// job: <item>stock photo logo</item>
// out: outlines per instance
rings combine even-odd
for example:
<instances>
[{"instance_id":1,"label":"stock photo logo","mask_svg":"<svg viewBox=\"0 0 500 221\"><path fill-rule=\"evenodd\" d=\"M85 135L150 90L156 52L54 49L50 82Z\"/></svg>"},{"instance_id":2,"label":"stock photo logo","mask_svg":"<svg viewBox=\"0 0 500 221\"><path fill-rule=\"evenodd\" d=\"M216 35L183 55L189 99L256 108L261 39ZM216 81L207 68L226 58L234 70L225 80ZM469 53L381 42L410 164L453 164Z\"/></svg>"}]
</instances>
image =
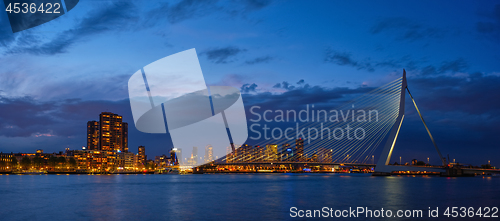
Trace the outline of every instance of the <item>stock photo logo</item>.
<instances>
[{"instance_id":1,"label":"stock photo logo","mask_svg":"<svg viewBox=\"0 0 500 221\"><path fill-rule=\"evenodd\" d=\"M5 10L8 16L13 33L19 32L27 29L32 28L45 23L53 20L63 15L71 10L78 4L79 0L8 0L4 0Z\"/></svg>"},{"instance_id":2,"label":"stock photo logo","mask_svg":"<svg viewBox=\"0 0 500 221\"><path fill-rule=\"evenodd\" d=\"M211 86L207 88L195 49L190 49L158 60L139 70L130 77L128 84L130 102L135 126L140 131L146 133L169 133L171 137L177 156L179 165L196 166L213 161L226 155L228 151L232 151L246 141L248 136L246 117L242 99L239 89L228 86ZM184 151L185 158L181 157Z\"/></svg>"}]
</instances>

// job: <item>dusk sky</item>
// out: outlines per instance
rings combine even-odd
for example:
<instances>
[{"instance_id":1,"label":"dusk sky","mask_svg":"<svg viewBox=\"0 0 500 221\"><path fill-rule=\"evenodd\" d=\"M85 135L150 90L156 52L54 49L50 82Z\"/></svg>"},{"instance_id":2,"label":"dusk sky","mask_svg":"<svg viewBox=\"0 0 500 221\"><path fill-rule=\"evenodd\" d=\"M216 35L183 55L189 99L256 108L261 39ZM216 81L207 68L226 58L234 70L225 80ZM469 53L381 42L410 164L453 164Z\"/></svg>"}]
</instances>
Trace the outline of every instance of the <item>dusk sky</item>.
<instances>
[{"instance_id":1,"label":"dusk sky","mask_svg":"<svg viewBox=\"0 0 500 221\"><path fill-rule=\"evenodd\" d=\"M124 121L129 123L129 149L136 153L138 145L144 145L149 158L169 152L169 136L142 133L135 129L128 99L127 83L130 76L143 67L161 58L192 48L196 49L207 85L230 86L240 88L245 106L259 105L267 109L302 109L308 104L315 104L330 109L341 103L401 77L404 68L407 72L408 85L442 153L459 162L480 165L490 160L492 165L500 167L500 3L496 1L272 1L262 0L206 1L189 0L172 1L116 1L84 0L68 13L43 25L13 34L6 13L0 13L0 152L34 152L37 148L49 152L61 151L65 148L78 149L86 145L86 122L99 119L99 112L108 111L124 116ZM391 162L396 162L401 155L404 162L430 157L432 164L440 164L436 152L411 102L407 95L406 116Z\"/></svg>"}]
</instances>

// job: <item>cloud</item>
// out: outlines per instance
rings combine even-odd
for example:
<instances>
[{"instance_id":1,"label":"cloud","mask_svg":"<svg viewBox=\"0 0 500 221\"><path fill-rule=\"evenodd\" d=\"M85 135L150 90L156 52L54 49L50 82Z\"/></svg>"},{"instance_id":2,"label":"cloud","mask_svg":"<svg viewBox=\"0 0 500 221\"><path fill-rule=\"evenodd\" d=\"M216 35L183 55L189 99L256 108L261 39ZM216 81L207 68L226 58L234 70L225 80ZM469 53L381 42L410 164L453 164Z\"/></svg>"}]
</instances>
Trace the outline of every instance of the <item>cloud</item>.
<instances>
[{"instance_id":1,"label":"cloud","mask_svg":"<svg viewBox=\"0 0 500 221\"><path fill-rule=\"evenodd\" d=\"M9 45L15 40L15 36L12 32L12 28L11 30L10 25L7 15L7 13L1 13L0 18L0 46L5 47Z\"/></svg>"},{"instance_id":2,"label":"cloud","mask_svg":"<svg viewBox=\"0 0 500 221\"><path fill-rule=\"evenodd\" d=\"M496 4L492 12L490 12L483 16L489 21L481 21L476 23L476 31L482 34L486 34L496 38L497 41L499 37L500 39L500 4Z\"/></svg>"},{"instance_id":3,"label":"cloud","mask_svg":"<svg viewBox=\"0 0 500 221\"><path fill-rule=\"evenodd\" d=\"M408 79L408 86L412 93L432 133L442 152L452 154L463 162L471 163L489 155L499 155L497 133L500 129L500 104L496 101L500 99L500 89L496 86L500 84L500 75L485 75L481 73L473 73L466 76L457 77L444 75L437 76L418 76ZM411 136L401 137L401 146L416 148L428 146L432 149L427 135L412 103L407 97L405 120L407 124L403 125L402 134L411 134ZM470 147L481 148L481 153L470 152ZM425 138L428 143L422 142L421 138Z\"/></svg>"},{"instance_id":4,"label":"cloud","mask_svg":"<svg viewBox=\"0 0 500 221\"><path fill-rule=\"evenodd\" d=\"M166 7L164 12L167 16L168 21L173 24L192 18L201 17L210 13L216 9L214 3L218 2L216 0L183 0L169 7Z\"/></svg>"},{"instance_id":5,"label":"cloud","mask_svg":"<svg viewBox=\"0 0 500 221\"><path fill-rule=\"evenodd\" d=\"M385 18L378 22L371 28L370 33L375 34L385 33L387 34L396 36L396 40L403 40L412 42L418 40L426 38L441 38L445 36L446 32L445 30L440 29L432 27L427 27L419 23L409 19L401 17L396 17L392 18Z\"/></svg>"},{"instance_id":6,"label":"cloud","mask_svg":"<svg viewBox=\"0 0 500 221\"><path fill-rule=\"evenodd\" d=\"M428 109L446 112L451 112L456 111L468 114L480 115L488 113L489 117L498 119L500 115L500 103L495 101L500 100L500 76L490 75L484 75L480 73L467 74L467 77L439 76L435 77L421 76L409 79L409 88L422 88L420 97L421 97L422 106Z\"/></svg>"},{"instance_id":7,"label":"cloud","mask_svg":"<svg viewBox=\"0 0 500 221\"><path fill-rule=\"evenodd\" d=\"M281 85L283 86L281 87L288 90L292 90L295 89L295 86L291 85L286 81L283 81Z\"/></svg>"},{"instance_id":8,"label":"cloud","mask_svg":"<svg viewBox=\"0 0 500 221\"><path fill-rule=\"evenodd\" d=\"M254 59L245 61L246 64L252 65L262 63L269 63L272 59L273 61L273 57L267 56L263 56L265 57L258 57Z\"/></svg>"},{"instance_id":9,"label":"cloud","mask_svg":"<svg viewBox=\"0 0 500 221\"><path fill-rule=\"evenodd\" d=\"M216 82L211 82L208 84L213 85L219 85L232 86L239 87L247 82L251 80L251 76L238 74L226 74L228 75L224 75L220 81Z\"/></svg>"},{"instance_id":10,"label":"cloud","mask_svg":"<svg viewBox=\"0 0 500 221\"><path fill-rule=\"evenodd\" d=\"M311 86L309 84L305 84L305 81L302 79L297 82L297 86L298 85L302 87L297 87L292 85L286 81L281 82L283 83L278 83L273 86L272 88L282 88L288 90L293 90L297 88L307 88Z\"/></svg>"},{"instance_id":11,"label":"cloud","mask_svg":"<svg viewBox=\"0 0 500 221\"><path fill-rule=\"evenodd\" d=\"M499 154L497 134L500 129L500 103L494 101L500 100L500 75L480 73L476 72L468 75L452 76L445 75L431 76L414 75L408 79L409 87L428 125L442 152L451 154L461 162L476 163L478 159L486 154ZM280 93L260 91L249 94L243 94L243 99L249 120L256 118L248 109L253 106L259 106L261 115L266 110L304 110L307 104L315 106L316 110L321 109L328 110L335 109L349 101L374 89L374 87L362 86L355 88L340 87L330 88L318 86L298 87ZM403 152L407 150L422 149L422 153L408 152L414 157L421 159L435 153L434 149L410 99L407 94L405 118L396 150ZM272 128L277 127L285 128L294 125L274 123L268 123L268 127ZM469 154L471 146L481 147L484 153ZM268 115L268 119L273 119L273 112ZM281 82L274 87L283 88ZM258 143L261 141L252 141Z\"/></svg>"},{"instance_id":12,"label":"cloud","mask_svg":"<svg viewBox=\"0 0 500 221\"><path fill-rule=\"evenodd\" d=\"M21 137L30 136L35 133L44 133L48 132L47 126L50 126L56 123L56 120L50 116L43 113L52 111L56 105L54 102L36 102L33 98L29 97L9 98L0 96L0 134L4 136L10 136L14 137L19 136Z\"/></svg>"},{"instance_id":13,"label":"cloud","mask_svg":"<svg viewBox=\"0 0 500 221\"><path fill-rule=\"evenodd\" d=\"M286 91L277 93L265 92L259 92L248 94L243 94L243 100L245 104L245 108L248 109L252 106L260 106L262 110L269 109L294 110L303 108L308 104L314 104L318 106L322 106L327 109L331 108L332 109L345 102L358 96L368 92L374 88L370 87L362 87L351 89L352 88L342 87L329 88L318 86L296 87L290 85L285 81L278 85L282 88L288 89Z\"/></svg>"},{"instance_id":14,"label":"cloud","mask_svg":"<svg viewBox=\"0 0 500 221\"><path fill-rule=\"evenodd\" d=\"M52 37L48 37L44 35L33 34L37 32L27 30L19 33L13 34L11 30L9 21L5 13L0 16L0 47L5 48L5 54L14 54L25 53L37 55L52 55L65 53L73 46L78 43L87 39L92 36L114 31L131 30L135 30L149 28L163 24L162 21L166 21L173 25L191 19L200 18L215 13L219 13L233 17L240 15L244 16L251 11L259 10L269 5L272 1L258 0L246 0L230 2L225 2L214 0L182 0L175 3L167 2L157 4L153 2L154 9L148 10L142 8L147 8L151 6L137 7L134 1L124 0L122 1L111 1L110 3L100 4L95 7L91 7L89 11L83 18L79 19L73 27L56 34ZM142 19L141 13L148 15L146 19Z\"/></svg>"},{"instance_id":15,"label":"cloud","mask_svg":"<svg viewBox=\"0 0 500 221\"><path fill-rule=\"evenodd\" d=\"M463 72L467 70L468 66L467 62L462 58L457 58L459 59L448 61L443 61L438 68L432 65L430 65L426 66L421 69L420 73L425 76L434 75L438 75L443 74L448 72L455 73L459 72Z\"/></svg>"},{"instance_id":16,"label":"cloud","mask_svg":"<svg viewBox=\"0 0 500 221\"><path fill-rule=\"evenodd\" d=\"M399 59L389 59L378 61L374 61L369 58L366 58L362 61L353 59L350 53L344 52L338 52L328 47L323 61L343 66L350 66L355 68L358 70L366 70L370 72L375 71L375 67L397 69L414 70L420 72L421 75L437 75L447 73L452 73L463 72L467 70L469 66L466 60L462 58L458 58L454 60L447 60L443 61L438 65L426 64L428 65L423 66L422 62L411 60L409 56L404 56Z\"/></svg>"},{"instance_id":17,"label":"cloud","mask_svg":"<svg viewBox=\"0 0 500 221\"><path fill-rule=\"evenodd\" d=\"M442 73L450 71L451 72L461 72L466 70L468 66L467 62L462 58L460 58L455 60L449 61L444 61L441 66L439 70Z\"/></svg>"},{"instance_id":18,"label":"cloud","mask_svg":"<svg viewBox=\"0 0 500 221\"><path fill-rule=\"evenodd\" d=\"M500 129L500 103L494 101L500 100L500 75L477 72L459 77L445 75L431 76L414 75L408 79L409 87L433 134L443 151L452 151L454 155L465 160L467 156L459 153L474 145L484 147L486 151L498 151L496 135ZM108 111L122 115L125 122L129 122L129 147L133 149L142 144L152 148L150 153L159 155L168 151L165 145L167 137L163 135L152 135L139 132L133 127L131 112L128 99L115 101L70 99L51 101L41 101L31 97L12 97L0 96L0 143L9 144L2 147L3 152L17 151L21 149L31 152L37 149L43 149L47 151L59 151L68 145L73 149L86 145L86 121L97 120L100 112ZM252 118L249 108L256 105L261 107L261 110L301 110L308 104L315 104L316 109L335 109L349 101L374 89L374 87L360 86L355 88L310 86L300 80L296 82L303 86L294 87L286 82L275 84L288 90L280 92L267 92L263 90L257 90L257 83L245 84L241 87L243 99L248 118ZM406 117L398 144L410 147L420 147L428 145L432 150L432 144L426 143L426 133L409 99L407 99ZM411 132L409 137L403 137L406 132Z\"/></svg>"},{"instance_id":19,"label":"cloud","mask_svg":"<svg viewBox=\"0 0 500 221\"><path fill-rule=\"evenodd\" d=\"M372 66L369 62L365 62L357 61L351 57L351 54L344 52L339 52L334 50L330 48L328 48L324 59L325 62L332 63L342 66L350 66L354 67L359 70L364 69L368 70L369 71L373 73L374 69Z\"/></svg>"},{"instance_id":20,"label":"cloud","mask_svg":"<svg viewBox=\"0 0 500 221\"><path fill-rule=\"evenodd\" d=\"M231 46L227 46L229 47L220 48L216 48L207 50L199 54L202 56L206 56L208 60L209 60L214 63L219 64L223 64L233 62L235 57L239 54L246 51L246 50Z\"/></svg>"},{"instance_id":21,"label":"cloud","mask_svg":"<svg viewBox=\"0 0 500 221\"><path fill-rule=\"evenodd\" d=\"M271 4L271 0L244 0L242 1L238 1L236 2L241 2L246 5L247 8L252 10L256 10L261 9L265 7L266 7Z\"/></svg>"},{"instance_id":22,"label":"cloud","mask_svg":"<svg viewBox=\"0 0 500 221\"><path fill-rule=\"evenodd\" d=\"M246 84L242 85L241 90L244 93L255 92L257 87L259 86L254 83L251 84Z\"/></svg>"},{"instance_id":23,"label":"cloud","mask_svg":"<svg viewBox=\"0 0 500 221\"><path fill-rule=\"evenodd\" d=\"M128 100L112 101L86 101L79 99L69 99L57 101L41 101L29 96L19 97L12 97L0 96L0 136L9 137L24 137L59 136L64 137L80 135L86 135L81 133L84 124L89 120L96 118L101 111L111 110L121 112L130 112L130 109ZM83 125L80 129L77 125Z\"/></svg>"},{"instance_id":24,"label":"cloud","mask_svg":"<svg viewBox=\"0 0 500 221\"><path fill-rule=\"evenodd\" d=\"M0 88L4 90L3 95L11 97L23 95L29 95L36 99L47 100L66 99L71 98L94 99L99 99L104 95L111 100L122 99L128 96L127 87L127 82L131 75L125 73L132 73L136 70L128 67L116 68L97 68L93 66L83 66L85 65L70 66L48 65L43 63L37 62L36 57L23 58L23 63L16 62L24 55L9 56L0 61L1 70L0 71ZM55 68L65 75L54 75Z\"/></svg>"},{"instance_id":25,"label":"cloud","mask_svg":"<svg viewBox=\"0 0 500 221\"><path fill-rule=\"evenodd\" d=\"M100 113L106 111L115 113L123 116L123 121L129 123L129 149L132 151L137 151L137 146L144 145L148 147L148 152L153 155L167 154L170 148L168 135L162 134L146 134L138 131L133 124L133 120L129 100L125 99L116 101L102 100L91 100L71 99L52 101L41 101L31 97L10 97L0 96L0 143L2 143L0 151L5 152L33 152L37 149L44 149L45 152L57 151L61 151L66 147L73 149L79 149L83 146L86 146L86 122L92 120L98 120Z\"/></svg>"},{"instance_id":26,"label":"cloud","mask_svg":"<svg viewBox=\"0 0 500 221\"><path fill-rule=\"evenodd\" d=\"M116 1L106 6L102 6L94 11L90 12L87 16L80 20L74 28L63 31L47 42L36 44L31 43L27 45L23 44L23 41L17 41L14 48L12 44L7 51L8 54L27 53L38 55L53 55L67 52L67 49L79 41L82 41L86 39L90 36L116 30L122 30L134 24L138 19L136 11L138 10L133 3L129 1Z\"/></svg>"},{"instance_id":27,"label":"cloud","mask_svg":"<svg viewBox=\"0 0 500 221\"><path fill-rule=\"evenodd\" d=\"M243 18L248 12L259 10L270 5L272 1L268 0L239 0L229 1L207 0L181 0L174 4L167 2L161 3L156 7L148 12L148 20L144 21L146 26L153 26L159 23L159 21L166 19L171 24L176 24L191 19L195 19L205 17L215 13L219 13L228 15L232 17L242 16Z\"/></svg>"}]
</instances>

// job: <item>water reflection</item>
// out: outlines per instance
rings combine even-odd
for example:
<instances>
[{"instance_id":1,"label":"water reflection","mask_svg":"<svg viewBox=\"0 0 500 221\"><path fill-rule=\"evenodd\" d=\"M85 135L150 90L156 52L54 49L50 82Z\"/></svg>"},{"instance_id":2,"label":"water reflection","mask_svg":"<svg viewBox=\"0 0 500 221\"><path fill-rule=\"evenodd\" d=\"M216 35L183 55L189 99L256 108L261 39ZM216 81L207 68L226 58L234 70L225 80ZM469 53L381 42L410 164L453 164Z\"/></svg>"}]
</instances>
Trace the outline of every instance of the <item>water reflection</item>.
<instances>
[{"instance_id":1,"label":"water reflection","mask_svg":"<svg viewBox=\"0 0 500 221\"><path fill-rule=\"evenodd\" d=\"M0 206L3 219L50 219L55 217L59 219L106 220L116 219L135 220L151 219L174 220L277 220L289 219L289 211L292 206L301 209L320 209L325 206L337 209L346 209L359 206L374 209L420 209L427 211L427 207L464 206L497 206L500 201L499 179L490 177L478 177L451 179L436 177L415 177L409 176L373 177L361 174L346 175L332 174L313 174L305 176L298 174L265 175L259 174L248 174L246 175L160 175L74 175L0 176Z\"/></svg>"}]
</instances>

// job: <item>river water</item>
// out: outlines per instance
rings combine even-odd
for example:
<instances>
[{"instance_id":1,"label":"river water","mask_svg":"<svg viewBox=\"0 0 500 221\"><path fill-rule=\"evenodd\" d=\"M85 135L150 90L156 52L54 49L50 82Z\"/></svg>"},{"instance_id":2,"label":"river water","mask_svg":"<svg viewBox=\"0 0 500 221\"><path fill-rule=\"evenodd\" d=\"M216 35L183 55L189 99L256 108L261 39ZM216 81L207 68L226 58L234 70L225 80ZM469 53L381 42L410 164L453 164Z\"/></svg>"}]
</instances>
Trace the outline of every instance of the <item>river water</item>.
<instances>
[{"instance_id":1,"label":"river water","mask_svg":"<svg viewBox=\"0 0 500 221\"><path fill-rule=\"evenodd\" d=\"M187 220L300 220L306 218L290 217L299 214L291 212L291 207L295 207L294 211L303 210L302 215L306 215L307 210L321 210L325 207L341 211L361 207L371 210L391 210L394 216L397 210L422 210L423 218L392 218L392 220L441 220L446 218L444 214L446 207L472 207L476 210L480 207L500 207L500 176L484 176L455 178L416 176L373 177L365 174L193 174L191 175L0 175L0 216L2 220ZM362 214L357 217L341 218L345 220L383 220L387 218L367 218ZM429 206L432 210L438 208L439 218L428 218ZM494 220L499 218L479 218L477 216L473 219Z\"/></svg>"}]
</instances>

